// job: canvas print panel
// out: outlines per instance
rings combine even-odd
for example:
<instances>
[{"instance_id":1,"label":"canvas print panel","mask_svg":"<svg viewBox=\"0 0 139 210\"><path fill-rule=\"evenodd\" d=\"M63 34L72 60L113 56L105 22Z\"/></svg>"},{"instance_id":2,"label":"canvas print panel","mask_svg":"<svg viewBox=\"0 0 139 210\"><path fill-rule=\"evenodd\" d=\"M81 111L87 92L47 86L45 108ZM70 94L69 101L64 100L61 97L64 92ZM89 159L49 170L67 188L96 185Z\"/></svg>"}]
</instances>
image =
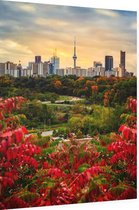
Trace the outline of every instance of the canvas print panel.
<instances>
[{"instance_id":1,"label":"canvas print panel","mask_svg":"<svg viewBox=\"0 0 139 210\"><path fill-rule=\"evenodd\" d=\"M137 197L136 177L137 157L136 151L137 131L136 123L137 119L136 85L137 81L136 74L136 38L137 28L136 23L137 16L136 12L77 7L36 4L0 1L0 201L0 209L7 209L72 204L118 200L133 199Z\"/></svg>"}]
</instances>

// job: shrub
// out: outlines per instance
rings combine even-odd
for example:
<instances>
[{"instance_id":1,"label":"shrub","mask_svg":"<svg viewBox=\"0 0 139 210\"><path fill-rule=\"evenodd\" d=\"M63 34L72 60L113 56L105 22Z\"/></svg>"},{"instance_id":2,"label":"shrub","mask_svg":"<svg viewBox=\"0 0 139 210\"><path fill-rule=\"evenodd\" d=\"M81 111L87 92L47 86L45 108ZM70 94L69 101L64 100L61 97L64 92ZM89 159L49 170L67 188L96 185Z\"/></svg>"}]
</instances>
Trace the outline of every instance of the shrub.
<instances>
[{"instance_id":1,"label":"shrub","mask_svg":"<svg viewBox=\"0 0 139 210\"><path fill-rule=\"evenodd\" d=\"M25 102L25 99L21 97L14 97L16 98L0 99L0 160L1 172L0 176L1 198L0 208L3 209L29 207L68 204L86 202L107 201L111 200L132 199L137 197L136 189L137 169L136 144L137 136L135 104L134 99L130 99L130 115L135 117L130 119L130 122L126 121L122 124L117 132L113 134L109 142L106 136L94 136L91 142L87 141L85 142L79 141L75 138L71 138L68 142L52 142L48 139L45 145L45 139L34 139L30 136L26 137L24 136L28 133L26 128L17 123L12 113L14 109L20 109L21 104Z\"/></svg>"}]
</instances>

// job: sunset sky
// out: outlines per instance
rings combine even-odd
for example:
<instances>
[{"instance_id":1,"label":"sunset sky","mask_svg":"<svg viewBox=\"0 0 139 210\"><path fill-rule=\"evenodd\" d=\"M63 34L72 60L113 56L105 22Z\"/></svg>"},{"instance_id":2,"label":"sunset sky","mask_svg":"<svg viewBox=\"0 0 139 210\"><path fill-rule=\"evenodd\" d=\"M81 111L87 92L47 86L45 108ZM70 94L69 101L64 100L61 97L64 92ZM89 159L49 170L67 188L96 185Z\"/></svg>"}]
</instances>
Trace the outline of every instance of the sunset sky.
<instances>
[{"instance_id":1,"label":"sunset sky","mask_svg":"<svg viewBox=\"0 0 139 210\"><path fill-rule=\"evenodd\" d=\"M9 60L17 63L20 59L23 66L27 66L28 61L33 61L35 55L41 55L43 61L48 61L53 54L55 47L57 50L57 54L60 59L60 66L61 68L73 66L73 42L74 36L76 36L77 44L77 65L86 68L93 66L93 61L100 61L104 64L105 55L112 55L114 58L114 67L118 66L120 61L119 60L120 50L126 51L126 67L128 71L136 72L137 59L136 55L137 47L136 32L137 34L137 21L136 12L121 11L115 10L93 9L89 8L73 7L60 6L33 4L26 3L4 2L0 2L0 63Z\"/></svg>"}]
</instances>

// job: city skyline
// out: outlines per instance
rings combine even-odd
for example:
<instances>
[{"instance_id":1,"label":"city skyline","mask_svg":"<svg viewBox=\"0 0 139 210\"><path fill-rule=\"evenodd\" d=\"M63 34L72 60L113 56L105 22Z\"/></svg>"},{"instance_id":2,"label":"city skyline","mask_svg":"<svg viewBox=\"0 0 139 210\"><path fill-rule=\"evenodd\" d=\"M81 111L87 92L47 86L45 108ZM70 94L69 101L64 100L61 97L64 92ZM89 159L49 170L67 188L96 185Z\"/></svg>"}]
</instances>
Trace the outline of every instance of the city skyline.
<instances>
[{"instance_id":1,"label":"city skyline","mask_svg":"<svg viewBox=\"0 0 139 210\"><path fill-rule=\"evenodd\" d=\"M49 60L53 53L55 48L57 48L57 54L60 58L61 68L64 68L68 66L73 66L73 40L76 35L77 66L85 68L92 67L94 60L100 61L104 64L105 55L111 55L114 59L114 67L119 65L120 56L119 51L122 50L127 52L126 64L127 70L136 73L136 52L137 48L136 43L136 33L137 29L136 24L136 12L121 11L115 10L98 9L74 7L47 5L25 3L5 2L0 2L0 61L4 62L8 60L18 63L18 60L21 60L22 65L26 66L28 62L34 60L34 55L41 55L43 61Z\"/></svg>"}]
</instances>

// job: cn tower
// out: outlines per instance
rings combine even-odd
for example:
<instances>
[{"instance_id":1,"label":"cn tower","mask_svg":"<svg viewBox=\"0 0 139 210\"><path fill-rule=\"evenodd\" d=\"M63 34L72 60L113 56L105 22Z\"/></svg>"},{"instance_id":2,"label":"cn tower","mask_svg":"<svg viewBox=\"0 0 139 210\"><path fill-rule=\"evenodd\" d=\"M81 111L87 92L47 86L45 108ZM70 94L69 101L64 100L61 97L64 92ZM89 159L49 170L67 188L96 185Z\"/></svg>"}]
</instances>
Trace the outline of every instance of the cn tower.
<instances>
[{"instance_id":1,"label":"cn tower","mask_svg":"<svg viewBox=\"0 0 139 210\"><path fill-rule=\"evenodd\" d=\"M74 64L74 68L76 68L76 58L77 60L76 51L76 39L74 37L74 53L73 58Z\"/></svg>"}]
</instances>

